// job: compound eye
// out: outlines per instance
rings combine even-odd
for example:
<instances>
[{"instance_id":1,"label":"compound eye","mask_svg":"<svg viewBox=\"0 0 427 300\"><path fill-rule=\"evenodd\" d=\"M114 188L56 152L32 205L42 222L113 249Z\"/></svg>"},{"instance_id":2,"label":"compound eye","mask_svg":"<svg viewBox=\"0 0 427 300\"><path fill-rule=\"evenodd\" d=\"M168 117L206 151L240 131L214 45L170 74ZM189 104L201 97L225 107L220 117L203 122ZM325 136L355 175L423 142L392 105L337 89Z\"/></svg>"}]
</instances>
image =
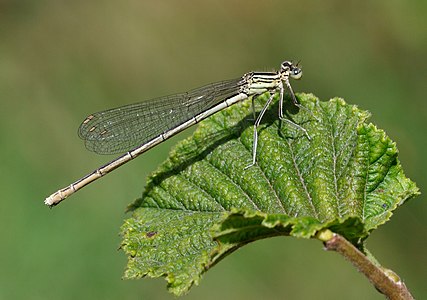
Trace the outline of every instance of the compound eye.
<instances>
[{"instance_id":1,"label":"compound eye","mask_svg":"<svg viewBox=\"0 0 427 300\"><path fill-rule=\"evenodd\" d=\"M295 67L291 72L291 77L295 79L300 79L302 75L302 70L299 68Z\"/></svg>"}]
</instances>

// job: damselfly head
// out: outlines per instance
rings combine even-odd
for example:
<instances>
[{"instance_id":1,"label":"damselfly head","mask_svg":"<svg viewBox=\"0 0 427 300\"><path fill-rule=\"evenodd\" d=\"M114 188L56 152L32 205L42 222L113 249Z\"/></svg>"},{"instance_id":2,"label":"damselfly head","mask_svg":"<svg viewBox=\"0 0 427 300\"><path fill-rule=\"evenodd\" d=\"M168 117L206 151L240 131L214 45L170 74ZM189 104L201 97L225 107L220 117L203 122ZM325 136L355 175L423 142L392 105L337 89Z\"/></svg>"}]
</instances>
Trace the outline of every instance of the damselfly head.
<instances>
[{"instance_id":1,"label":"damselfly head","mask_svg":"<svg viewBox=\"0 0 427 300\"><path fill-rule=\"evenodd\" d=\"M286 61L282 63L281 68L281 72L284 73L288 73L291 78L296 79L300 79L302 75L302 70L298 65L299 61L297 64L293 64L293 63L289 61Z\"/></svg>"}]
</instances>

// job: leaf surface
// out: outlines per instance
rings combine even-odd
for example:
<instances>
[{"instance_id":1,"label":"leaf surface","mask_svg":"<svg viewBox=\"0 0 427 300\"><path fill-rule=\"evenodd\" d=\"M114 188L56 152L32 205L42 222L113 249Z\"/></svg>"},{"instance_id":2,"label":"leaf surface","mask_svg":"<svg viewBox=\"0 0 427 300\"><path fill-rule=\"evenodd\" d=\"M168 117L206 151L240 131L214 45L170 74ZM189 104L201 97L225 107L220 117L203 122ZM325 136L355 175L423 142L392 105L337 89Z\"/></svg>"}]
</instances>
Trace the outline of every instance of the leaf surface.
<instances>
[{"instance_id":1,"label":"leaf surface","mask_svg":"<svg viewBox=\"0 0 427 300\"><path fill-rule=\"evenodd\" d=\"M368 113L337 98L322 103L312 94L299 94L298 98L303 107L297 112L294 107L288 107L288 118L308 131L310 138L298 127L277 118L278 108L277 99L268 110L258 130L257 165L244 169L252 160L253 120L251 101L242 102L218 113L202 122L191 137L181 142L174 148L169 157L150 178L142 198L137 200L131 207L133 214L122 226L122 248L129 257L125 278L155 277L166 276L170 291L178 295L185 293L194 283L198 284L202 274L227 254L248 243L263 238L279 235L312 238L321 229L329 229L342 235L354 244L360 246L372 230L389 220L394 210L408 199L419 193L415 184L404 176L395 143L372 124L367 123ZM268 96L264 95L256 98L258 112Z\"/></svg>"}]
</instances>

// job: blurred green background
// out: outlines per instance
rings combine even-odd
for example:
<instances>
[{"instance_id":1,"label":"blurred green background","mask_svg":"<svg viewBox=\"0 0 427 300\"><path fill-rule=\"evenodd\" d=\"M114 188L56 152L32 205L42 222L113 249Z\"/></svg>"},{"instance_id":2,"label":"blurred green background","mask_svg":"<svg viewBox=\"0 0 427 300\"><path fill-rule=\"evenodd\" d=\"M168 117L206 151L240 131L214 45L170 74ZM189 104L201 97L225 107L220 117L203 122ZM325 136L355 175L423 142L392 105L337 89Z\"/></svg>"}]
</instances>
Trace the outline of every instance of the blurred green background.
<instances>
[{"instance_id":1,"label":"blurred green background","mask_svg":"<svg viewBox=\"0 0 427 300\"><path fill-rule=\"evenodd\" d=\"M126 205L141 195L146 177L165 157L173 144L190 134L189 130L83 190L51 211L42 204L46 196L113 158L89 153L75 134L79 124L89 113L158 96L184 91L215 81L238 77L250 70L266 71L277 69L284 59L302 60L304 75L301 81L292 83L295 92L312 92L325 101L337 95L373 113L372 121L397 142L405 173L425 192L427 159L422 149L426 149L427 109L426 101L427 59L427 1L282 1L278 0L258 1L170 1L42 1L2 1L0 5L0 169L1 200L0 213L0 299L174 299L166 290L164 279L121 280L126 262L124 254L117 250L120 243L119 227L127 216L124 212ZM254 243L240 249L205 274L200 286L194 288L183 299L366 299L384 299L361 274L337 254L323 251L321 242L291 238L275 238ZM368 240L368 247L383 265L397 271L417 299L427 298L427 210L423 195L397 210L391 221L374 232Z\"/></svg>"}]
</instances>

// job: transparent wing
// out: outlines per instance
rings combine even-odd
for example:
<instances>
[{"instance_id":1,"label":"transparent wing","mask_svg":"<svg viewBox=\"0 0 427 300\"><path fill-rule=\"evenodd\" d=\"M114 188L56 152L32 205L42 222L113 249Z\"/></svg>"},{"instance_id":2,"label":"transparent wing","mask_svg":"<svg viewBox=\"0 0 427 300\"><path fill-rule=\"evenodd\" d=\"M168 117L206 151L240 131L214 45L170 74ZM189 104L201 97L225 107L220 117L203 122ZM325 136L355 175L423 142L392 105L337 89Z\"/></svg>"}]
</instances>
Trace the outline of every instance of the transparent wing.
<instances>
[{"instance_id":1,"label":"transparent wing","mask_svg":"<svg viewBox=\"0 0 427 300\"><path fill-rule=\"evenodd\" d=\"M241 86L245 82L240 78L210 84L187 92L153 99L112 109L91 114L83 122L80 126L78 132L79 137L85 141L85 145L88 150L101 154L110 154L128 151L183 123L198 114L214 106L228 98L238 93Z\"/></svg>"}]
</instances>

